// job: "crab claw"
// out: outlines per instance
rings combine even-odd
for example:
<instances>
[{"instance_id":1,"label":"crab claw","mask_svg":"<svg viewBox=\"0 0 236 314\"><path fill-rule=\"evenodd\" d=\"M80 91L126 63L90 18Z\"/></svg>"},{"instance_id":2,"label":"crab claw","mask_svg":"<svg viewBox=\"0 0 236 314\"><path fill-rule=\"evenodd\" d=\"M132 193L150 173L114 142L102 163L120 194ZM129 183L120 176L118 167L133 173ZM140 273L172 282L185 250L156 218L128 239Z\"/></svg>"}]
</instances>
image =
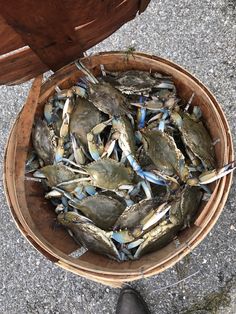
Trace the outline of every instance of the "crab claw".
<instances>
[{"instance_id":1,"label":"crab claw","mask_svg":"<svg viewBox=\"0 0 236 314\"><path fill-rule=\"evenodd\" d=\"M116 139L110 139L112 140L108 141L104 148L104 150L101 156L102 159L104 157L107 156L107 158L111 155L114 149L116 143Z\"/></svg>"},{"instance_id":2,"label":"crab claw","mask_svg":"<svg viewBox=\"0 0 236 314\"><path fill-rule=\"evenodd\" d=\"M61 160L62 162L62 160L64 153L64 140L63 138L59 138L58 140L58 144L55 151L55 163L59 163Z\"/></svg>"},{"instance_id":3,"label":"crab claw","mask_svg":"<svg viewBox=\"0 0 236 314\"><path fill-rule=\"evenodd\" d=\"M60 138L63 138L67 136L69 131L69 127L70 117L68 113L65 113L65 116L63 120L62 125L60 129Z\"/></svg>"},{"instance_id":4,"label":"crab claw","mask_svg":"<svg viewBox=\"0 0 236 314\"><path fill-rule=\"evenodd\" d=\"M71 99L69 98L66 99L63 109L62 118L63 119L65 119L68 113L70 115L72 113L73 109L73 103Z\"/></svg>"},{"instance_id":5,"label":"crab claw","mask_svg":"<svg viewBox=\"0 0 236 314\"><path fill-rule=\"evenodd\" d=\"M73 93L77 96L79 96L83 98L86 98L87 97L87 93L86 88L85 86L81 86L77 85L78 86L73 86L72 89Z\"/></svg>"},{"instance_id":6,"label":"crab claw","mask_svg":"<svg viewBox=\"0 0 236 314\"><path fill-rule=\"evenodd\" d=\"M142 107L144 104L143 98L144 97L140 96L140 102L141 106L139 109L138 107L138 116L137 118L138 122L137 120L138 124L138 129L140 129L144 128L145 124L146 112L146 108L144 107Z\"/></svg>"},{"instance_id":7,"label":"crab claw","mask_svg":"<svg viewBox=\"0 0 236 314\"><path fill-rule=\"evenodd\" d=\"M44 179L46 178L45 174L40 170L36 170L33 174L34 177Z\"/></svg>"},{"instance_id":8,"label":"crab claw","mask_svg":"<svg viewBox=\"0 0 236 314\"><path fill-rule=\"evenodd\" d=\"M144 240L145 239L139 239L137 240L136 240L132 242L127 245L127 249L129 249L129 250L134 248L140 245Z\"/></svg>"},{"instance_id":9,"label":"crab claw","mask_svg":"<svg viewBox=\"0 0 236 314\"><path fill-rule=\"evenodd\" d=\"M230 163L221 168L216 170L208 171L200 175L199 178L200 184L208 184L230 173L235 169L236 169L236 162L234 161Z\"/></svg>"},{"instance_id":10,"label":"crab claw","mask_svg":"<svg viewBox=\"0 0 236 314\"><path fill-rule=\"evenodd\" d=\"M77 164L81 165L85 164L86 160L85 156L83 152L82 147L79 146L75 137L74 134L69 135L71 136L72 145L74 156L75 159Z\"/></svg>"},{"instance_id":11,"label":"crab claw","mask_svg":"<svg viewBox=\"0 0 236 314\"><path fill-rule=\"evenodd\" d=\"M111 237L113 239L119 243L126 243L134 241L135 239L130 233L128 230L122 230L118 231L113 231Z\"/></svg>"},{"instance_id":12,"label":"crab claw","mask_svg":"<svg viewBox=\"0 0 236 314\"><path fill-rule=\"evenodd\" d=\"M142 178L147 180L148 181L158 185L167 186L167 184L162 178L151 172L147 171L143 171L141 167L135 159L133 155L131 154L126 155L126 156L130 164L136 173Z\"/></svg>"},{"instance_id":13,"label":"crab claw","mask_svg":"<svg viewBox=\"0 0 236 314\"><path fill-rule=\"evenodd\" d=\"M87 136L88 146L91 157L96 161L100 159L100 155L99 153L98 146L94 139L94 135L92 133L88 133Z\"/></svg>"},{"instance_id":14,"label":"crab claw","mask_svg":"<svg viewBox=\"0 0 236 314\"><path fill-rule=\"evenodd\" d=\"M166 121L165 121L169 116L169 111L168 109L164 109L162 117L160 122L158 128L161 132L164 132Z\"/></svg>"},{"instance_id":15,"label":"crab claw","mask_svg":"<svg viewBox=\"0 0 236 314\"><path fill-rule=\"evenodd\" d=\"M236 169L236 161L233 161L219 169L215 169L210 171L207 171L203 173L197 178L192 178L187 180L187 184L192 185L202 185L211 183L230 173L234 170Z\"/></svg>"},{"instance_id":16,"label":"crab claw","mask_svg":"<svg viewBox=\"0 0 236 314\"><path fill-rule=\"evenodd\" d=\"M111 124L112 119L109 119L109 120L102 122L97 125L87 134L88 148L91 156L94 160L98 160L100 159L102 154L104 151L104 147L99 135L107 126Z\"/></svg>"},{"instance_id":17,"label":"crab claw","mask_svg":"<svg viewBox=\"0 0 236 314\"><path fill-rule=\"evenodd\" d=\"M153 173L148 171L141 171L136 173L138 174L138 175L150 182L155 184L163 186L167 186L168 185L166 181L165 181L160 177Z\"/></svg>"},{"instance_id":18,"label":"crab claw","mask_svg":"<svg viewBox=\"0 0 236 314\"><path fill-rule=\"evenodd\" d=\"M86 193L83 192L83 186L77 186L72 193L80 200L81 200L86 197Z\"/></svg>"},{"instance_id":19,"label":"crab claw","mask_svg":"<svg viewBox=\"0 0 236 314\"><path fill-rule=\"evenodd\" d=\"M163 203L157 208L153 214L143 226L142 229L142 231L144 231L156 224L159 221L163 218L170 209L171 207L170 205L166 207L167 203Z\"/></svg>"},{"instance_id":20,"label":"crab claw","mask_svg":"<svg viewBox=\"0 0 236 314\"><path fill-rule=\"evenodd\" d=\"M179 113L178 113L174 111L175 112L172 112L170 116L171 116L171 120L174 121L175 124L180 128L182 128L183 122L183 120Z\"/></svg>"},{"instance_id":21,"label":"crab claw","mask_svg":"<svg viewBox=\"0 0 236 314\"><path fill-rule=\"evenodd\" d=\"M45 197L46 199L55 198L61 198L63 195L63 193L55 190L52 190L46 194Z\"/></svg>"},{"instance_id":22,"label":"crab claw","mask_svg":"<svg viewBox=\"0 0 236 314\"><path fill-rule=\"evenodd\" d=\"M44 109L44 116L48 124L50 124L52 121L53 111L53 107L52 103L49 102L45 104Z\"/></svg>"}]
</instances>

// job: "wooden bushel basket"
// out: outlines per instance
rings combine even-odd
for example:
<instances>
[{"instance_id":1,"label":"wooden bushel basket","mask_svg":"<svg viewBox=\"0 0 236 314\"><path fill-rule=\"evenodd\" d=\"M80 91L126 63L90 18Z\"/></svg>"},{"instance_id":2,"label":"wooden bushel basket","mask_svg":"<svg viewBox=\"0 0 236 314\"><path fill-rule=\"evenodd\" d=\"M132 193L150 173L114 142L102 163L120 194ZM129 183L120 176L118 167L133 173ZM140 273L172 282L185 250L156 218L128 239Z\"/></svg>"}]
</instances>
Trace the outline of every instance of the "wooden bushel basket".
<instances>
[{"instance_id":1,"label":"wooden bushel basket","mask_svg":"<svg viewBox=\"0 0 236 314\"><path fill-rule=\"evenodd\" d=\"M36 78L31 89L28 100L18 117L12 129L6 149L5 158L5 173L4 177L5 187L8 203L17 226L34 247L54 263L65 269L92 280L116 287L120 286L125 282L132 281L144 277L148 277L160 273L180 260L201 242L213 227L222 211L228 195L232 179L232 173L211 185L212 194L208 202L202 202L195 223L190 227L180 232L177 237L178 241L173 241L162 249L144 256L138 260L119 263L108 258L88 251L79 257L74 257L70 254L79 247L65 230L52 227L56 217L51 204L44 197L44 192L40 183L24 179L25 163L28 150L31 145L31 131L35 116L42 116L44 103L54 92L56 84L61 88L68 88L78 81L81 74L75 66L71 64L57 71L51 78L41 85L41 77ZM183 68L165 59L141 53L137 53L128 56L121 52L99 53L89 58L83 58L83 63L97 76L100 72L100 63L109 71L142 70L147 71L151 70L171 75L176 86L179 97L184 101L188 101L193 92L195 93L192 105L199 105L202 111L204 120L213 140L220 139L215 146L218 167L222 166L233 160L233 151L231 135L226 119L219 104L205 86Z\"/></svg>"}]
</instances>

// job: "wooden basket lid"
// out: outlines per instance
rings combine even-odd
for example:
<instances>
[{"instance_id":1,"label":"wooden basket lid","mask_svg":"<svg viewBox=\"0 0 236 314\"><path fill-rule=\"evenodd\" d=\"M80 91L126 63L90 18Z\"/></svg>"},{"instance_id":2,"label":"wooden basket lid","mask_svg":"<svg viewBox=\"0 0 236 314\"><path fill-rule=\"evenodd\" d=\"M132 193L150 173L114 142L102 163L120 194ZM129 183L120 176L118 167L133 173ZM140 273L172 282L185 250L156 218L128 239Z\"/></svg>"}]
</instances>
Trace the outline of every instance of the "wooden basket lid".
<instances>
[{"instance_id":1,"label":"wooden basket lid","mask_svg":"<svg viewBox=\"0 0 236 314\"><path fill-rule=\"evenodd\" d=\"M0 48L0 85L5 84L16 84L24 82L50 69L54 71L82 56L84 52L110 35L127 22L134 18L138 12L139 14L143 12L151 0L78 0L80 1L66 0L35 1L25 0L21 1L11 0L6 1L0 0L1 9L0 18L0 33L1 37Z\"/></svg>"}]
</instances>

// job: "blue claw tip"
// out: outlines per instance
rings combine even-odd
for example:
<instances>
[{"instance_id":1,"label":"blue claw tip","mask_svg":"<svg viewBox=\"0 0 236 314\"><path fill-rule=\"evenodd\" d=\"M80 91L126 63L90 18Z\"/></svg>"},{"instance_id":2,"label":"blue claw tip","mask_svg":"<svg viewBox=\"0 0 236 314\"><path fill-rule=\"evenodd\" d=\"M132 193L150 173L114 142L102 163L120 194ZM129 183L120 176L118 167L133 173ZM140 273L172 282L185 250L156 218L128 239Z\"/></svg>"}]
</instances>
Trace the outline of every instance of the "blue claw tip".
<instances>
[{"instance_id":1,"label":"blue claw tip","mask_svg":"<svg viewBox=\"0 0 236 314\"><path fill-rule=\"evenodd\" d=\"M85 190L88 194L92 196L96 194L96 189L92 186L85 186Z\"/></svg>"},{"instance_id":2,"label":"blue claw tip","mask_svg":"<svg viewBox=\"0 0 236 314\"><path fill-rule=\"evenodd\" d=\"M144 128L145 124L146 114L146 108L140 108L140 117L138 123L138 128L140 129Z\"/></svg>"},{"instance_id":3,"label":"blue claw tip","mask_svg":"<svg viewBox=\"0 0 236 314\"><path fill-rule=\"evenodd\" d=\"M164 132L165 126L165 121L161 120L159 124L158 129L159 131Z\"/></svg>"}]
</instances>

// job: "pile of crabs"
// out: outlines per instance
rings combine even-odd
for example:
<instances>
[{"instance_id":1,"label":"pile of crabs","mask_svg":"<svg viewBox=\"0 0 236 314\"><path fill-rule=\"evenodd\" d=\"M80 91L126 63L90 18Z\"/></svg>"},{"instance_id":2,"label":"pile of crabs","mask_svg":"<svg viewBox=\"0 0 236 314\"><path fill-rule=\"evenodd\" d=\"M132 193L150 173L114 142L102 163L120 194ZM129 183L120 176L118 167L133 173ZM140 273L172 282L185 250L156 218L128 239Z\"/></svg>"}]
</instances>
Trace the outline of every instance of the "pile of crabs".
<instances>
[{"instance_id":1,"label":"pile of crabs","mask_svg":"<svg viewBox=\"0 0 236 314\"><path fill-rule=\"evenodd\" d=\"M76 85L64 91L57 87L54 95L49 98L44 108L44 118L37 118L32 133L33 150L29 155L26 166L26 172L30 172L45 185L45 197L54 204L58 222L65 227L76 241L87 249L106 255L118 261L138 259L143 255L161 248L174 239L179 231L189 226L195 218L204 194L210 193L208 184L228 173L234 168L233 162L215 171L214 144L202 120L200 107L191 105L194 93L187 104L178 97L175 85L171 78L158 73L131 70L126 72L102 72L102 76L97 78L80 62L76 62L77 67L85 74Z\"/></svg>"}]
</instances>

